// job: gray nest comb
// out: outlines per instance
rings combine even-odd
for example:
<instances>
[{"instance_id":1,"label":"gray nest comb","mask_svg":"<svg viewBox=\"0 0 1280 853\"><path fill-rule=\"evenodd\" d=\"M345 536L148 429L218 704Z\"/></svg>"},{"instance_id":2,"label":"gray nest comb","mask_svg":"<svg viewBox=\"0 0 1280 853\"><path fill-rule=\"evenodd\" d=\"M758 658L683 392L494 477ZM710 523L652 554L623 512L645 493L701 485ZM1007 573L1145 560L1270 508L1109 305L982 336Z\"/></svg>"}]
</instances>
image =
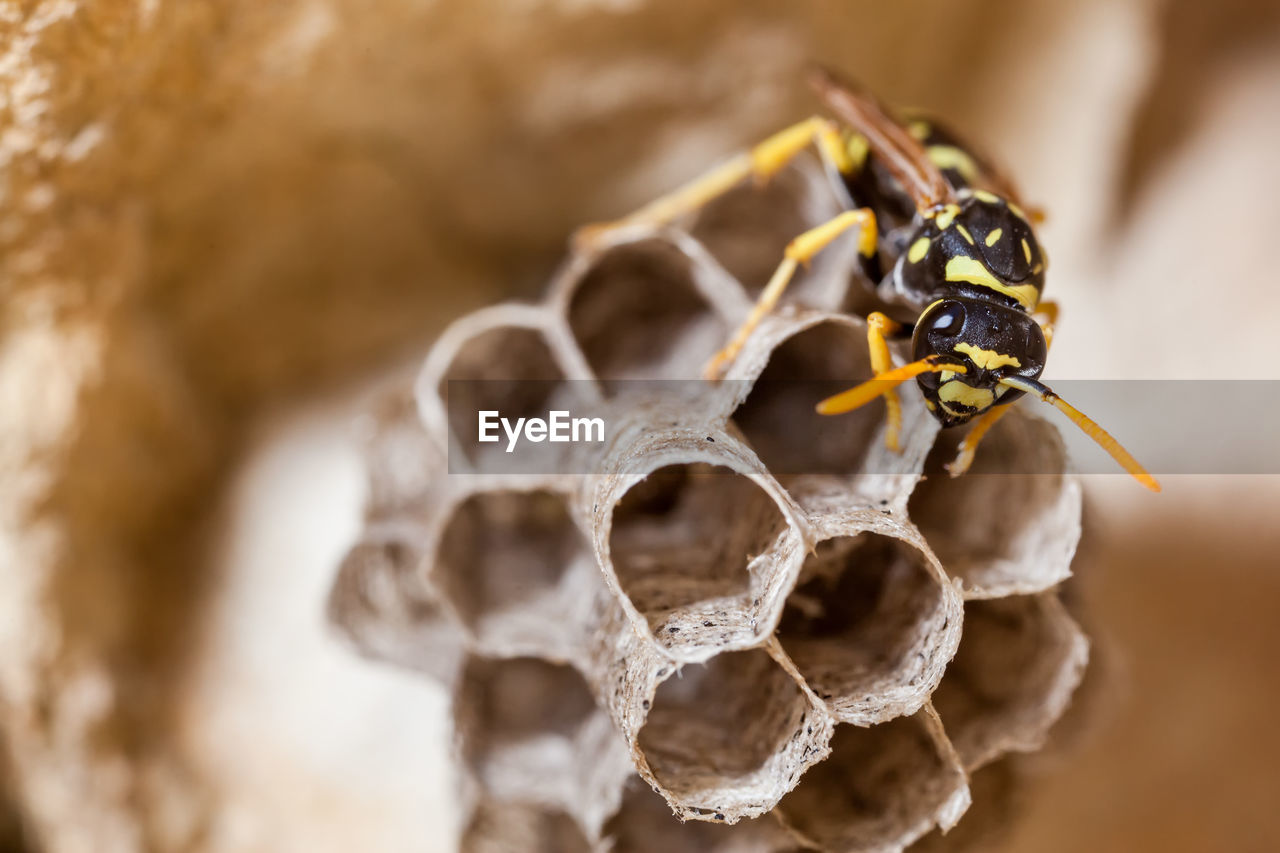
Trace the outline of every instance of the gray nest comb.
<instances>
[{"instance_id":1,"label":"gray nest comb","mask_svg":"<svg viewBox=\"0 0 1280 853\"><path fill-rule=\"evenodd\" d=\"M385 402L368 444L371 493L365 531L341 568L331 599L331 617L363 653L427 673L451 688L467 819L461 846L468 851L889 851L914 845L949 850L979 816L947 835L977 792L999 791L1003 755L1037 749L1069 702L1087 660L1088 642L1058 598L1080 534L1081 496L1055 428L1019 409L1003 419L984 443L972 472L956 481L934 472L955 448L905 385L903 453L885 451L882 402L836 419L814 415L815 383L869 377L864 311L867 289L848 240L829 247L796 283L782 309L760 326L723 383L639 384L626 379L692 379L745 315L789 238L838 211L837 194L817 162L801 162L764 187L742 187L673 228L624 230L569 258L540 305L499 305L456 322L429 353L415 389ZM450 420L449 380L496 380L454 386L454 412L490 408L513 417L563 407L606 413L613 429L591 458L557 460L550 473L513 473L493 464L502 447L475 443L473 421Z\"/></svg>"}]
</instances>

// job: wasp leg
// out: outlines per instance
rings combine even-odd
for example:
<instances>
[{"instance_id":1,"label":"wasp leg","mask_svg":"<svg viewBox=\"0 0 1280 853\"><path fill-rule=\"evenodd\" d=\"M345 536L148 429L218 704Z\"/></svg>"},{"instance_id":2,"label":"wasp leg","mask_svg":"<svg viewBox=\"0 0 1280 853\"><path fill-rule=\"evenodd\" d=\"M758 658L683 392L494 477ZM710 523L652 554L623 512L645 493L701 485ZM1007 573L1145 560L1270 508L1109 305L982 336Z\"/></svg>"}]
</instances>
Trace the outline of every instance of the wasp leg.
<instances>
[{"instance_id":1,"label":"wasp leg","mask_svg":"<svg viewBox=\"0 0 1280 853\"><path fill-rule=\"evenodd\" d=\"M1011 409L1011 405L995 406L979 417L962 441L952 462L944 466L951 477L959 477L968 471L974 459L979 444L988 431Z\"/></svg>"},{"instance_id":2,"label":"wasp leg","mask_svg":"<svg viewBox=\"0 0 1280 853\"><path fill-rule=\"evenodd\" d=\"M736 357L754 329L776 306L800 264L806 264L820 251L842 234L852 228L859 228L859 251L865 259L874 257L877 250L877 230L875 214L870 208L864 208L843 212L827 222L805 232L791 241L786 248L783 260L775 271L747 318L724 348L715 354L704 369L704 378L717 379Z\"/></svg>"},{"instance_id":3,"label":"wasp leg","mask_svg":"<svg viewBox=\"0 0 1280 853\"><path fill-rule=\"evenodd\" d=\"M1051 346L1055 327L1059 313L1059 306L1053 300L1044 300L1038 306L1035 313L1044 316L1043 320L1036 318L1045 336L1047 350Z\"/></svg>"},{"instance_id":4,"label":"wasp leg","mask_svg":"<svg viewBox=\"0 0 1280 853\"><path fill-rule=\"evenodd\" d=\"M903 326L880 312L873 312L867 317L868 329L868 341L873 372L877 377L891 370L893 367L887 339L902 333ZM900 451L899 435L902 421L901 406L895 388L891 388L882 395L885 402L887 411L887 426L885 434L886 448L895 453Z\"/></svg>"},{"instance_id":5,"label":"wasp leg","mask_svg":"<svg viewBox=\"0 0 1280 853\"><path fill-rule=\"evenodd\" d=\"M958 477L967 472L971 466L979 444L990 429L1011 409L1010 405L994 407L979 418L963 439L952 462L944 466L952 477ZM1059 306L1054 301L1043 301L1037 308L1036 315L1045 315L1043 320L1037 318L1045 337L1047 350L1051 346L1055 327L1059 312Z\"/></svg>"},{"instance_id":6,"label":"wasp leg","mask_svg":"<svg viewBox=\"0 0 1280 853\"><path fill-rule=\"evenodd\" d=\"M590 244L606 232L615 228L633 225L662 225L699 208L728 191L745 179L754 176L757 180L766 181L783 168L811 143L816 143L825 155L843 173L853 172L856 164L835 123L826 118L815 116L780 131L752 148L668 194L618 220L584 226L575 233L573 240L578 247Z\"/></svg>"}]
</instances>

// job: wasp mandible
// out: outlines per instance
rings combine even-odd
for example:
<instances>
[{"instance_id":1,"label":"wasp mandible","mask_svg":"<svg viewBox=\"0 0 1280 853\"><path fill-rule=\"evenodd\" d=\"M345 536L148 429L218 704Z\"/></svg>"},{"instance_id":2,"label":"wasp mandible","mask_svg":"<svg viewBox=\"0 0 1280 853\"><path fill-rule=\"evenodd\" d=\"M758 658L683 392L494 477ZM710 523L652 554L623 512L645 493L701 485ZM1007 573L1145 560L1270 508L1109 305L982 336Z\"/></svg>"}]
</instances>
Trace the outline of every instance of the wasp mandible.
<instances>
[{"instance_id":1,"label":"wasp mandible","mask_svg":"<svg viewBox=\"0 0 1280 853\"><path fill-rule=\"evenodd\" d=\"M863 269L876 284L878 298L915 316L914 322L898 322L879 310L866 317L873 379L817 404L820 414L848 413L882 396L887 408L886 444L897 451L902 418L896 387L914 378L928 408L944 428L974 422L947 470L956 477L968 470L981 440L1017 398L1029 394L1058 408L1145 487L1158 492L1161 486L1115 438L1040 382L1058 312L1056 303L1042 300L1047 262L1032 225L1040 216L1022 206L1017 189L987 160L930 120L898 121L867 91L827 69L814 68L809 80L838 121L818 115L787 128L703 176L618 221L582 230L579 239L619 225L666 223L705 204L747 179L768 180L811 145L816 145L838 172L852 202L851 208L795 238L744 323L706 367L707 378L720 377L760 321L774 309L798 268L841 235L856 228ZM891 362L889 339L911 336L914 360L895 369Z\"/></svg>"}]
</instances>

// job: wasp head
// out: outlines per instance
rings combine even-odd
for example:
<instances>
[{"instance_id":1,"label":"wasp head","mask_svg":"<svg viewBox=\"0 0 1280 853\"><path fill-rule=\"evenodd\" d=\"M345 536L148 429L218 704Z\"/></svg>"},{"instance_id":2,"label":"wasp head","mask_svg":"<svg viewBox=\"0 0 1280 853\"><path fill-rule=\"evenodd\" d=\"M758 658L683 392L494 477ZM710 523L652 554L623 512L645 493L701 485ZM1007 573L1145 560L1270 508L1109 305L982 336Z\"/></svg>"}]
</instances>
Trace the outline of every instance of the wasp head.
<instances>
[{"instance_id":1,"label":"wasp head","mask_svg":"<svg viewBox=\"0 0 1280 853\"><path fill-rule=\"evenodd\" d=\"M928 408L944 427L961 424L997 405L1011 402L1024 393L998 383L1002 377L1015 376L1035 380L1044 370L1047 350L1044 334L1034 319L1023 311L983 300L969 299L942 299L931 304L922 314L916 326L913 339L914 360L938 355L944 361L963 365L963 371L922 374L916 378Z\"/></svg>"}]
</instances>

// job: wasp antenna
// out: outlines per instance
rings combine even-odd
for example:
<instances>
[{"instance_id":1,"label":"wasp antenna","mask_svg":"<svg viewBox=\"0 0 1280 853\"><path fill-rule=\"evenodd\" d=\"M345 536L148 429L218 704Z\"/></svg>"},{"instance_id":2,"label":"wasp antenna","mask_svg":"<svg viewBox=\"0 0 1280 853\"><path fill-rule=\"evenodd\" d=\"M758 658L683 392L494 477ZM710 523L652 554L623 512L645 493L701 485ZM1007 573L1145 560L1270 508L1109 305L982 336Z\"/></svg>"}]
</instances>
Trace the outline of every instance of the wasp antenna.
<instances>
[{"instance_id":1,"label":"wasp antenna","mask_svg":"<svg viewBox=\"0 0 1280 853\"><path fill-rule=\"evenodd\" d=\"M899 385L921 374L931 372L951 371L957 373L966 373L965 365L938 361L938 356L930 356L883 373L853 388L823 400L815 406L818 414L831 415L840 414L852 411L891 391Z\"/></svg>"},{"instance_id":2,"label":"wasp antenna","mask_svg":"<svg viewBox=\"0 0 1280 853\"><path fill-rule=\"evenodd\" d=\"M1004 386L1031 394L1061 411L1087 435L1106 451L1129 473L1142 485L1153 492L1160 492L1161 488L1156 479L1109 433L1094 421L1072 406L1047 387L1036 381L1019 377L1003 377L997 381Z\"/></svg>"}]
</instances>

